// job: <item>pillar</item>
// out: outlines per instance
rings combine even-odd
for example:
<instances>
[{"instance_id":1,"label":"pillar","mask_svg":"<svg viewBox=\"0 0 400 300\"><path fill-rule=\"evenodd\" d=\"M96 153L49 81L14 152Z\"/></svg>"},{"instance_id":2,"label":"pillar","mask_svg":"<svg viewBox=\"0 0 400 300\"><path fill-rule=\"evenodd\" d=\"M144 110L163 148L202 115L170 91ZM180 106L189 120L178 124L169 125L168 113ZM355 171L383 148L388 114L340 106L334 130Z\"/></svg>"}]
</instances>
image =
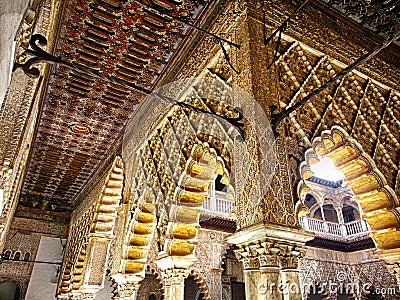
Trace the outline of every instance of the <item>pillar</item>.
<instances>
[{"instance_id":1,"label":"pillar","mask_svg":"<svg viewBox=\"0 0 400 300\"><path fill-rule=\"evenodd\" d=\"M164 280L164 300L184 300L184 282L185 278L189 275L189 269L170 268L172 269L166 269L162 270L161 274Z\"/></svg>"},{"instance_id":2,"label":"pillar","mask_svg":"<svg viewBox=\"0 0 400 300\"><path fill-rule=\"evenodd\" d=\"M325 221L326 221L324 212L323 205L321 204L319 205L320 207L322 220Z\"/></svg>"},{"instance_id":3,"label":"pillar","mask_svg":"<svg viewBox=\"0 0 400 300\"><path fill-rule=\"evenodd\" d=\"M298 268L298 260L306 254L302 247L305 242L313 238L313 234L297 228L290 228L272 224L260 224L252 225L238 231L227 238L228 243L237 245L239 249L235 250L235 254L238 260L242 261L245 268L245 281L246 299L251 300L269 299L278 300L284 299L287 300L298 300L302 299ZM270 288L274 283L278 288L269 293L269 289L265 285L265 280Z\"/></svg>"},{"instance_id":4,"label":"pillar","mask_svg":"<svg viewBox=\"0 0 400 300\"><path fill-rule=\"evenodd\" d=\"M346 225L345 225L343 216L342 209L340 206L336 206L338 207L335 207L335 211L337 216L338 222L340 224L340 228L342 236L346 236L348 235Z\"/></svg>"},{"instance_id":5,"label":"pillar","mask_svg":"<svg viewBox=\"0 0 400 300\"><path fill-rule=\"evenodd\" d=\"M340 224L344 224L344 220L343 216L342 209L341 207L335 207L336 215L337 213L338 223Z\"/></svg>"},{"instance_id":6,"label":"pillar","mask_svg":"<svg viewBox=\"0 0 400 300\"><path fill-rule=\"evenodd\" d=\"M270 300L282 299L281 298L280 282L280 269L279 267L275 267L269 266L271 267L261 267L261 278L262 286L260 286L260 293L264 294L263 299ZM261 288L265 288L262 291Z\"/></svg>"},{"instance_id":7,"label":"pillar","mask_svg":"<svg viewBox=\"0 0 400 300\"><path fill-rule=\"evenodd\" d=\"M272 246L275 245L271 242L261 242L261 246L258 250L259 254L261 282L261 285L259 289L261 294L264 294L262 299L271 300L281 299L282 295L280 287L281 282L280 273L280 269L278 255L280 253L280 249Z\"/></svg>"},{"instance_id":8,"label":"pillar","mask_svg":"<svg viewBox=\"0 0 400 300\"><path fill-rule=\"evenodd\" d=\"M299 277L298 262L299 258L304 257L305 251L293 245L285 244L281 246L281 251L279 254L279 258L281 270L282 288L283 300L302 300L302 294Z\"/></svg>"},{"instance_id":9,"label":"pillar","mask_svg":"<svg viewBox=\"0 0 400 300\"><path fill-rule=\"evenodd\" d=\"M235 254L238 260L242 262L244 267L244 271L245 291L246 299L259 300L264 299L264 288L263 284L261 280L261 274L259 262L258 258L258 254L256 251L256 245L251 245L252 248L248 247L240 249L235 251Z\"/></svg>"},{"instance_id":10,"label":"pillar","mask_svg":"<svg viewBox=\"0 0 400 300\"><path fill-rule=\"evenodd\" d=\"M210 295L209 293L210 299L223 299L223 293L222 274L223 270L221 269L212 269L211 272L211 283L209 289Z\"/></svg>"},{"instance_id":11,"label":"pillar","mask_svg":"<svg viewBox=\"0 0 400 300\"><path fill-rule=\"evenodd\" d=\"M246 299L252 299L256 300L258 299L262 300L261 296L263 292L261 282L261 274L259 269L246 269L245 267L244 273L245 285L245 289Z\"/></svg>"}]
</instances>

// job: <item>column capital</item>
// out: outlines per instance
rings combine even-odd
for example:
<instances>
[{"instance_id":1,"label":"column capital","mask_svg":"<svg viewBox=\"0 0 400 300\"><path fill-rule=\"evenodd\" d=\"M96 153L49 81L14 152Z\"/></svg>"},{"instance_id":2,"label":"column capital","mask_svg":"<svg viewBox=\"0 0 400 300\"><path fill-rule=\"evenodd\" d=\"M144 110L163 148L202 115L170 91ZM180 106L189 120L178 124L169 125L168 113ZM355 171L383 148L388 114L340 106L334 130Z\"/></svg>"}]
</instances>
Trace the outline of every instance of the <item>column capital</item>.
<instances>
[{"instance_id":1,"label":"column capital","mask_svg":"<svg viewBox=\"0 0 400 300\"><path fill-rule=\"evenodd\" d=\"M114 280L114 282L112 286L114 288L113 293L113 298L111 299L123 299L128 298L128 299L137 293L140 287L140 282L136 281L132 282L129 282L125 280L117 280L119 281Z\"/></svg>"},{"instance_id":2,"label":"column capital","mask_svg":"<svg viewBox=\"0 0 400 300\"><path fill-rule=\"evenodd\" d=\"M235 250L234 251L235 255L238 260L242 262L245 270L258 269L259 269L260 265L258 257L257 246L258 245L250 245L252 246L248 246Z\"/></svg>"},{"instance_id":3,"label":"column capital","mask_svg":"<svg viewBox=\"0 0 400 300\"><path fill-rule=\"evenodd\" d=\"M262 268L271 267L275 267L279 268L279 258L278 256L281 251L278 244L275 241L269 240L260 243L258 248L260 267Z\"/></svg>"},{"instance_id":4,"label":"column capital","mask_svg":"<svg viewBox=\"0 0 400 300\"><path fill-rule=\"evenodd\" d=\"M173 285L180 284L188 277L190 273L190 269L178 268L168 268L160 271L162 279L163 278L165 285Z\"/></svg>"},{"instance_id":5,"label":"column capital","mask_svg":"<svg viewBox=\"0 0 400 300\"><path fill-rule=\"evenodd\" d=\"M300 247L296 245L284 244L279 244L280 251L278 255L281 269L297 269L298 267L298 263L299 259L305 256L305 250Z\"/></svg>"}]
</instances>

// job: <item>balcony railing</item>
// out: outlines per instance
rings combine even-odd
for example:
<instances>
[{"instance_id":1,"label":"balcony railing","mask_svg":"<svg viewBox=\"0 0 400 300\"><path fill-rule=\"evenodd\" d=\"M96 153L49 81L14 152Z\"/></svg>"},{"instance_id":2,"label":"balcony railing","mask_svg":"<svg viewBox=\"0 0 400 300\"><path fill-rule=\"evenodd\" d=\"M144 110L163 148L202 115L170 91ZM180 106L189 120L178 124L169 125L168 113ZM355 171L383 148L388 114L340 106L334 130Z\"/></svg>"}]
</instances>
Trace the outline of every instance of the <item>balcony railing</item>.
<instances>
[{"instance_id":1,"label":"balcony railing","mask_svg":"<svg viewBox=\"0 0 400 300\"><path fill-rule=\"evenodd\" d=\"M205 199L203 203L203 208L206 212L214 214L226 215L226 216L230 215L233 211L234 200L230 200L226 198L226 193L216 191L214 196L210 196Z\"/></svg>"},{"instance_id":2,"label":"balcony railing","mask_svg":"<svg viewBox=\"0 0 400 300\"><path fill-rule=\"evenodd\" d=\"M368 235L368 227L366 221L362 220L358 220L342 224L306 217L308 216L303 216L299 218L299 220L301 225L305 230L310 231L315 233L319 236L337 240L351 240L359 238Z\"/></svg>"}]
</instances>

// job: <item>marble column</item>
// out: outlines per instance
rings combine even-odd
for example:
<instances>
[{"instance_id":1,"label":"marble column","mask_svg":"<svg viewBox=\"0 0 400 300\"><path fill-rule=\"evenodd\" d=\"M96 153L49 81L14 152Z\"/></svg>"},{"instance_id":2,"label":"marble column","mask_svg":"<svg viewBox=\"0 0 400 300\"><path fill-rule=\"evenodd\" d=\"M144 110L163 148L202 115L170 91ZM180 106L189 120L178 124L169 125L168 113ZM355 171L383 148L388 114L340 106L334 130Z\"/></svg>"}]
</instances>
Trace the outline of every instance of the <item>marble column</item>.
<instances>
[{"instance_id":1,"label":"marble column","mask_svg":"<svg viewBox=\"0 0 400 300\"><path fill-rule=\"evenodd\" d=\"M286 300L300 300L302 299L301 288L299 278L299 271L296 269L283 269L282 271L281 269L282 285L282 289L281 293L283 294L283 299Z\"/></svg>"},{"instance_id":2,"label":"marble column","mask_svg":"<svg viewBox=\"0 0 400 300\"><path fill-rule=\"evenodd\" d=\"M260 286L260 292L264 295L263 299L274 300L281 299L282 295L281 288L280 290L281 284L280 286L281 281L280 274L280 268L278 267L262 267L260 268L261 274L261 278L262 286ZM261 289L263 288L264 290Z\"/></svg>"},{"instance_id":3,"label":"marble column","mask_svg":"<svg viewBox=\"0 0 400 300\"><path fill-rule=\"evenodd\" d=\"M246 299L252 299L256 300L259 299L259 300L263 299L262 292L261 277L261 273L259 269L245 269L244 271L245 289Z\"/></svg>"},{"instance_id":4,"label":"marble column","mask_svg":"<svg viewBox=\"0 0 400 300\"><path fill-rule=\"evenodd\" d=\"M299 258L303 257L305 255L305 251L293 245L287 244L282 244L281 247L281 251L279 256L280 265L281 269L282 291L284 300L302 300L302 294L299 277L298 262Z\"/></svg>"},{"instance_id":5,"label":"marble column","mask_svg":"<svg viewBox=\"0 0 400 300\"><path fill-rule=\"evenodd\" d=\"M259 300L264 299L263 289L264 287L261 281L261 274L257 250L256 252L257 244L251 247L253 248L248 247L240 249L235 251L235 254L238 260L242 261L244 268L244 273L245 289L246 299Z\"/></svg>"},{"instance_id":6,"label":"marble column","mask_svg":"<svg viewBox=\"0 0 400 300\"><path fill-rule=\"evenodd\" d=\"M297 269L298 259L304 255L305 251L301 248L305 242L313 238L313 234L307 232L301 229L284 227L279 225L261 223L252 225L238 231L227 238L228 242L237 246L239 249L235 250L235 254L238 260L242 261L245 269L245 281L246 299L251 300L269 299L278 300L282 299L282 293L288 292L284 299L301 299L301 291L299 283L299 275ZM268 295L263 281L268 280L272 283L277 283L278 289L272 289L272 295ZM284 283L288 282L288 287L284 289ZM293 285L292 292L289 288ZM278 269L282 271L278 274ZM265 261L262 260L264 255ZM257 261L258 265L254 265ZM270 259L269 263L267 259Z\"/></svg>"},{"instance_id":7,"label":"marble column","mask_svg":"<svg viewBox=\"0 0 400 300\"><path fill-rule=\"evenodd\" d=\"M189 270L183 269L174 268L172 269L166 269L161 272L161 274L164 280L164 300L184 300L184 282L185 278L189 275Z\"/></svg>"},{"instance_id":8,"label":"marble column","mask_svg":"<svg viewBox=\"0 0 400 300\"><path fill-rule=\"evenodd\" d=\"M274 243L270 242L264 242L260 243L261 248L257 249L259 253L261 284L259 288L261 294L264 294L262 299L275 300L282 298L280 270L278 255L280 252L279 248L274 247Z\"/></svg>"}]
</instances>

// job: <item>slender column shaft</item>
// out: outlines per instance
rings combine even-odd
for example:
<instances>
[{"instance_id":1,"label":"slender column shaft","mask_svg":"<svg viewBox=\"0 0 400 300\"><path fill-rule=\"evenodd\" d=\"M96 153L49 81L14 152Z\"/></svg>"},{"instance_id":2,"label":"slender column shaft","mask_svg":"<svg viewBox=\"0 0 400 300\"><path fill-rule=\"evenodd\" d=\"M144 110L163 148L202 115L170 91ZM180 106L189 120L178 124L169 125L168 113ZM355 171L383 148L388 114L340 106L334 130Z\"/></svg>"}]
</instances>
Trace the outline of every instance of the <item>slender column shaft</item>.
<instances>
[{"instance_id":1,"label":"slender column shaft","mask_svg":"<svg viewBox=\"0 0 400 300\"><path fill-rule=\"evenodd\" d=\"M300 286L299 275L299 271L295 269L283 269L281 272L282 282L283 292L282 290L284 300L302 300L301 288Z\"/></svg>"},{"instance_id":2,"label":"slender column shaft","mask_svg":"<svg viewBox=\"0 0 400 300\"><path fill-rule=\"evenodd\" d=\"M246 299L259 300L263 299L262 289L261 274L260 270L258 269L247 269L249 270L244 270L245 288Z\"/></svg>"},{"instance_id":3,"label":"slender column shaft","mask_svg":"<svg viewBox=\"0 0 400 300\"><path fill-rule=\"evenodd\" d=\"M164 279L164 300L184 300L184 283L185 279L189 274L189 269L173 268L171 269L166 269L162 271L162 275Z\"/></svg>"},{"instance_id":4,"label":"slender column shaft","mask_svg":"<svg viewBox=\"0 0 400 300\"><path fill-rule=\"evenodd\" d=\"M323 207L324 206L320 205L321 215L322 216L322 220L326 221Z\"/></svg>"},{"instance_id":5,"label":"slender column shaft","mask_svg":"<svg viewBox=\"0 0 400 300\"><path fill-rule=\"evenodd\" d=\"M262 284L259 289L261 294L263 294L263 299L270 300L277 300L282 299L282 292L280 283L280 268L278 267L262 267L260 277L261 275L261 282Z\"/></svg>"}]
</instances>

